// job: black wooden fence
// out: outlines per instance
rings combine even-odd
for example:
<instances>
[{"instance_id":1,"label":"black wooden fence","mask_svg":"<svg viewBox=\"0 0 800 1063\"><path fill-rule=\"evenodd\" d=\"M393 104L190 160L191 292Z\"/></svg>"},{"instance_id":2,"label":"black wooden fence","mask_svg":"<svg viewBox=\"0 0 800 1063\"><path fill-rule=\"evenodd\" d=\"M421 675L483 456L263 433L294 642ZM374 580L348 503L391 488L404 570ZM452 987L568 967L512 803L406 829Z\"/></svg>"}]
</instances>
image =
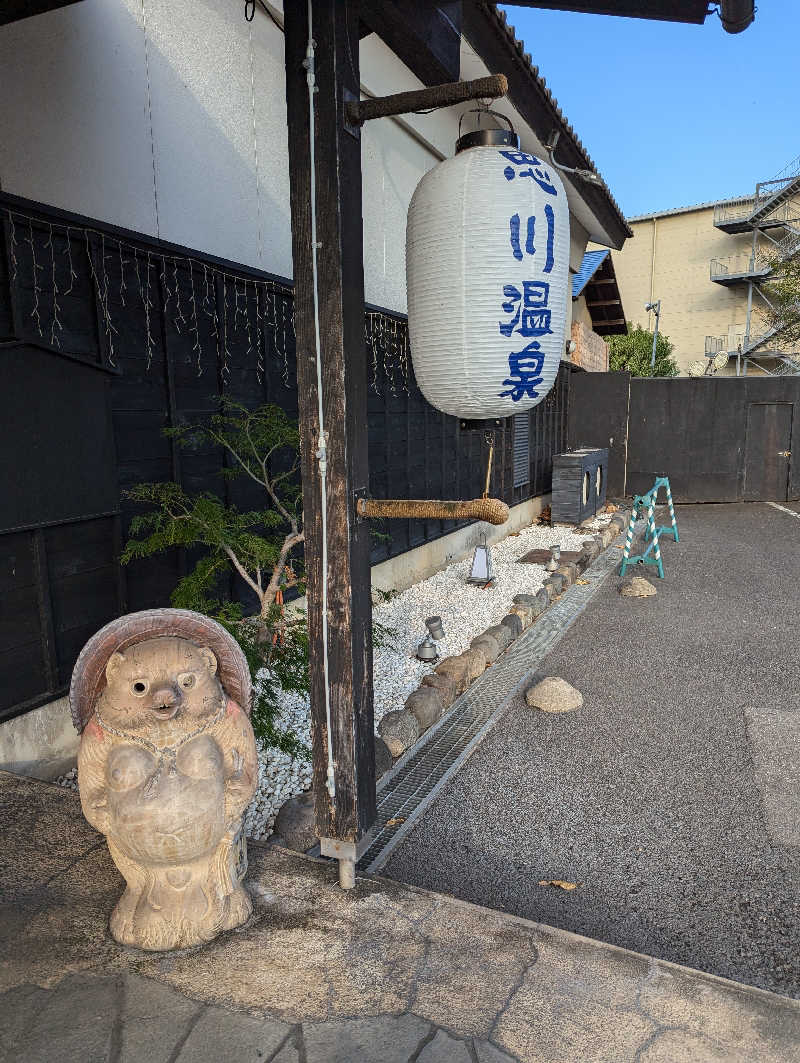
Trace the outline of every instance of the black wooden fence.
<instances>
[{"instance_id":1,"label":"black wooden fence","mask_svg":"<svg viewBox=\"0 0 800 1063\"><path fill-rule=\"evenodd\" d=\"M684 502L786 501L800 498L800 377L767 377L763 376L659 379L630 377L627 373L577 375L570 396L568 439L570 448L586 445L609 447L610 457L607 485L609 495L631 495L649 490L656 475L668 475L674 500Z\"/></svg>"},{"instance_id":2,"label":"black wooden fence","mask_svg":"<svg viewBox=\"0 0 800 1063\"><path fill-rule=\"evenodd\" d=\"M243 509L260 504L255 485L218 476L225 458L216 448L184 450L162 434L165 427L202 422L218 409L221 395L254 406L267 401L297 413L292 284L287 280L5 194L0 194L0 349L4 358L0 402L5 443L0 478L0 718L15 715L64 693L80 646L98 627L121 613L163 604L192 559L179 550L123 567L117 562L134 511L123 492L136 482L177 480L189 491L212 490ZM487 452L481 433L460 431L457 420L432 409L416 386L408 353L407 326L402 316L369 307L364 320L370 367L368 411L370 490L374 497L475 498L483 489ZM564 365L549 397L528 416L528 482L524 484L523 432L514 431L510 420L501 434L491 490L511 504L550 490L553 454L565 449L570 370ZM403 521L384 525L372 551L374 563L403 552L457 528L453 521Z\"/></svg>"}]
</instances>

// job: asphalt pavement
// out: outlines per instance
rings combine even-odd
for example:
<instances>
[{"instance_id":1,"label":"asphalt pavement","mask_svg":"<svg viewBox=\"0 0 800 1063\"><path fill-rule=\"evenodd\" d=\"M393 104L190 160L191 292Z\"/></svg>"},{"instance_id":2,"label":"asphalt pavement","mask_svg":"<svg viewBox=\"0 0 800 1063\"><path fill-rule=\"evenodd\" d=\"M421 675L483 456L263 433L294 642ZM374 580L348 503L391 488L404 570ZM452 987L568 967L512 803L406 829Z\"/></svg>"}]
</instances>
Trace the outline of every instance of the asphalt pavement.
<instances>
[{"instance_id":1,"label":"asphalt pavement","mask_svg":"<svg viewBox=\"0 0 800 1063\"><path fill-rule=\"evenodd\" d=\"M519 697L388 862L384 875L771 991L800 997L800 751L797 747L800 695L798 588L800 581L800 520L766 504L677 506L680 543L662 539L665 580L645 571L659 591L653 598L622 598L614 575L534 676L560 675L582 691L585 705L577 712L556 716L535 712ZM539 883L552 880L577 884L570 890Z\"/></svg>"}]
</instances>

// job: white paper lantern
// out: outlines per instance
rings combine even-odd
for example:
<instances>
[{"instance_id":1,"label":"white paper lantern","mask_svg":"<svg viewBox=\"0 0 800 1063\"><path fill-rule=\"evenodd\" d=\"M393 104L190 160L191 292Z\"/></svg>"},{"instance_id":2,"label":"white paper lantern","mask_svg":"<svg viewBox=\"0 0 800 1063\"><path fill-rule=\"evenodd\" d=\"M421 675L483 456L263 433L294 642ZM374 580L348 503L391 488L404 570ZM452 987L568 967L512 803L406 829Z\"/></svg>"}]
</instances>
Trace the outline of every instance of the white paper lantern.
<instances>
[{"instance_id":1,"label":"white paper lantern","mask_svg":"<svg viewBox=\"0 0 800 1063\"><path fill-rule=\"evenodd\" d=\"M569 211L565 190L556 170L533 155L520 151L516 136L500 129L462 137L457 154L429 171L418 184L409 207L407 229L407 279L410 345L415 375L423 395L435 408L459 418L480 419L510 416L530 409L545 398L556 376L564 347L569 271Z\"/></svg>"}]
</instances>

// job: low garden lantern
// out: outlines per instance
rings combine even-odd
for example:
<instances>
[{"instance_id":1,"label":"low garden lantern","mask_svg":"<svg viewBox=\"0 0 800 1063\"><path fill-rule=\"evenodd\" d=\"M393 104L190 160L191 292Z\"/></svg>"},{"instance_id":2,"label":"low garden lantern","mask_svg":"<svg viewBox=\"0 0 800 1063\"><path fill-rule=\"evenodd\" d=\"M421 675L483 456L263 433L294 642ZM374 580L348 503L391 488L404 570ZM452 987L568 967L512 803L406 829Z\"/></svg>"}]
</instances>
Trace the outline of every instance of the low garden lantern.
<instances>
[{"instance_id":1,"label":"low garden lantern","mask_svg":"<svg viewBox=\"0 0 800 1063\"><path fill-rule=\"evenodd\" d=\"M441 616L433 616L426 619L425 623L431 638L437 641L442 639L446 636L442 624Z\"/></svg>"},{"instance_id":2,"label":"low garden lantern","mask_svg":"<svg viewBox=\"0 0 800 1063\"><path fill-rule=\"evenodd\" d=\"M417 383L429 403L445 413L468 420L506 417L531 409L547 395L557 374L564 346L569 266L569 211L565 189L555 169L531 153L521 151L519 138L511 128L479 128L458 138L455 157L445 160L424 175L414 192L408 214L406 251L410 349ZM492 115L507 122L505 116L481 108L480 116Z\"/></svg>"},{"instance_id":3,"label":"low garden lantern","mask_svg":"<svg viewBox=\"0 0 800 1063\"><path fill-rule=\"evenodd\" d=\"M490 550L486 542L485 535L481 535L482 542L476 546L473 556L470 573L467 582L476 584L483 585L493 582L494 578L493 568Z\"/></svg>"}]
</instances>

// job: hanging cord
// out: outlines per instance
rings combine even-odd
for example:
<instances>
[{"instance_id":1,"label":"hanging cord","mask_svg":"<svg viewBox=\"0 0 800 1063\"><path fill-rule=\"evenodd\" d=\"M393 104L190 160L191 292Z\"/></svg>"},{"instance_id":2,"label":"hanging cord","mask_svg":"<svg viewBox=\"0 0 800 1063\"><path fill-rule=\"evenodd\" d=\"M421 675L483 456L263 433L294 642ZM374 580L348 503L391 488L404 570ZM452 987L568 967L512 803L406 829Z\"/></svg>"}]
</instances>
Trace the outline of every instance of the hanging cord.
<instances>
[{"instance_id":1,"label":"hanging cord","mask_svg":"<svg viewBox=\"0 0 800 1063\"><path fill-rule=\"evenodd\" d=\"M314 95L317 90L315 79L315 66L311 0L308 0L308 41L305 59L303 65L307 73L309 117L311 228L313 295L319 431L316 454L320 473L322 560L322 620L323 660L328 756L326 787L331 798L335 796L335 775L332 742L328 642L328 558L326 477L327 473L327 434L324 428L323 385L320 332L317 253L318 249L317 234Z\"/></svg>"}]
</instances>

